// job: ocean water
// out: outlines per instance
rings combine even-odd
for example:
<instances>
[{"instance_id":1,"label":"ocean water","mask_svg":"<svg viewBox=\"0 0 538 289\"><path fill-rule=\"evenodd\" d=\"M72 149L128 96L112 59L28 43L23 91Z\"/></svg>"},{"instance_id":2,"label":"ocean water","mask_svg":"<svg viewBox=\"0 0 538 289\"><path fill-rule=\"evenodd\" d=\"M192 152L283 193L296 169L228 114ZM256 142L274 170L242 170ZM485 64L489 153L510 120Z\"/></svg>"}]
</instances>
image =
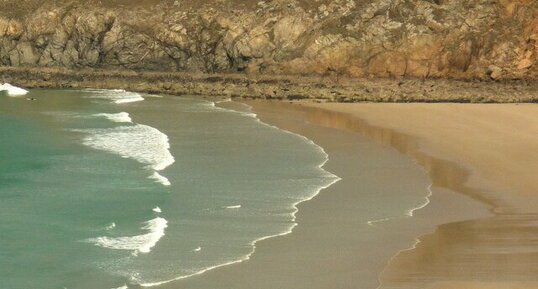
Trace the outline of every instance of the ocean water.
<instances>
[{"instance_id":1,"label":"ocean water","mask_svg":"<svg viewBox=\"0 0 538 289\"><path fill-rule=\"evenodd\" d=\"M314 197L321 189L338 181L338 177L321 168L328 158L322 148L305 138L262 123L252 113L232 111L217 107L212 102L192 97L162 97L115 90L30 90L28 94L10 94L0 91L0 288L18 289L79 288L138 288L142 286L152 286L202 273L207 270L248 259L254 251L256 240L289 233L295 225L296 204Z\"/></svg>"}]
</instances>

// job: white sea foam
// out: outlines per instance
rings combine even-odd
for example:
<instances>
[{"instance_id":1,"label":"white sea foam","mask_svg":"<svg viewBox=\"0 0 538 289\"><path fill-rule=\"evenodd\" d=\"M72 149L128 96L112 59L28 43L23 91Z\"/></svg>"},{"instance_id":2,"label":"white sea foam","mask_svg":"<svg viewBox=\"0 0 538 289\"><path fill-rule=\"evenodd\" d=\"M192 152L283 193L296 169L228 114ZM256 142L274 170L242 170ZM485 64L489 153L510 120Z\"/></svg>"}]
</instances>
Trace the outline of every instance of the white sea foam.
<instances>
[{"instance_id":1,"label":"white sea foam","mask_svg":"<svg viewBox=\"0 0 538 289\"><path fill-rule=\"evenodd\" d=\"M128 289L128 286L126 285L125 285L115 288L111 288L114 289Z\"/></svg>"},{"instance_id":2,"label":"white sea foam","mask_svg":"<svg viewBox=\"0 0 538 289\"><path fill-rule=\"evenodd\" d=\"M388 217L377 219L367 221L367 225L372 226L376 226L376 224L403 218L413 217L415 211L425 208L430 202L430 199L433 194L432 189L432 185L434 184L430 184L427 188L427 195L423 197L425 198L424 199L423 203L417 206L406 211L404 215Z\"/></svg>"},{"instance_id":3,"label":"white sea foam","mask_svg":"<svg viewBox=\"0 0 538 289\"><path fill-rule=\"evenodd\" d=\"M117 225L113 222L111 223L105 227L106 230L110 230L115 228L116 226Z\"/></svg>"},{"instance_id":4,"label":"white sea foam","mask_svg":"<svg viewBox=\"0 0 538 289\"><path fill-rule=\"evenodd\" d=\"M158 207L153 208L152 211L158 213L162 213L162 212L161 208L157 206Z\"/></svg>"},{"instance_id":5,"label":"white sea foam","mask_svg":"<svg viewBox=\"0 0 538 289\"><path fill-rule=\"evenodd\" d=\"M162 95L152 94L144 94L145 97L156 98L163 98L163 97Z\"/></svg>"},{"instance_id":6,"label":"white sea foam","mask_svg":"<svg viewBox=\"0 0 538 289\"><path fill-rule=\"evenodd\" d=\"M6 91L9 96L19 96L26 95L29 91L19 87L14 86L8 83L3 83L5 84L0 84L0 91Z\"/></svg>"},{"instance_id":7,"label":"white sea foam","mask_svg":"<svg viewBox=\"0 0 538 289\"><path fill-rule=\"evenodd\" d=\"M167 220L158 216L157 218L145 222L141 229L149 231L148 233L134 236L118 237L107 237L107 236L88 239L85 241L96 245L105 248L120 250L132 250L135 256L139 253L149 253L151 250L165 234L165 230L167 227Z\"/></svg>"},{"instance_id":8,"label":"white sea foam","mask_svg":"<svg viewBox=\"0 0 538 289\"><path fill-rule=\"evenodd\" d=\"M324 166L329 159L328 155L323 148L304 136L291 132L263 122L259 119L255 113L249 112L240 112L215 106L214 109L227 111L241 114L241 115L253 118L261 124L301 138L318 149L318 151L324 155L324 160L318 167L320 170L328 180L327 184L319 187L310 197L307 197L293 204L293 210L291 214L292 221L288 229L278 234L270 235L259 238L251 242L250 244L252 248L251 252L241 257L234 261L224 263L209 267L188 275L179 276L171 279L157 282L142 283L141 286L146 287L150 287L157 286L174 281L188 278L199 275L211 270L230 265L243 262L250 259L250 258L256 249L256 244L260 241L284 235L290 234L297 225L296 220L296 215L298 211L298 205L303 202L313 199L317 195L324 189L329 187L340 180L341 178L323 169ZM216 105L213 102L211 106Z\"/></svg>"},{"instance_id":9,"label":"white sea foam","mask_svg":"<svg viewBox=\"0 0 538 289\"><path fill-rule=\"evenodd\" d=\"M91 95L86 97L90 98L103 99L108 99L118 104L134 102L145 100L144 99L141 94L135 92L131 92L120 89L107 90L103 89L86 89L87 92L91 92Z\"/></svg>"},{"instance_id":10,"label":"white sea foam","mask_svg":"<svg viewBox=\"0 0 538 289\"><path fill-rule=\"evenodd\" d=\"M433 194L432 189L433 184L432 182L429 186L428 184L427 190L428 192L426 196L424 196L424 200L423 203L418 206L407 211L406 215L413 218L415 210L416 211L424 208L430 203L430 199Z\"/></svg>"},{"instance_id":11,"label":"white sea foam","mask_svg":"<svg viewBox=\"0 0 538 289\"><path fill-rule=\"evenodd\" d=\"M226 206L223 208L228 209L238 209L242 207L241 205L229 205L231 206Z\"/></svg>"},{"instance_id":12,"label":"white sea foam","mask_svg":"<svg viewBox=\"0 0 538 289\"><path fill-rule=\"evenodd\" d=\"M82 130L90 134L84 138L83 143L88 146L97 149L117 154L123 157L136 160L154 170L159 171L164 169L170 165L175 161L169 150L170 146L167 136L155 128L149 126L138 124L130 126L122 126L111 128Z\"/></svg>"},{"instance_id":13,"label":"white sea foam","mask_svg":"<svg viewBox=\"0 0 538 289\"><path fill-rule=\"evenodd\" d=\"M111 121L121 123L132 123L132 120L127 112L121 112L119 113L102 113L96 114L93 116L102 117L103 117Z\"/></svg>"},{"instance_id":14,"label":"white sea foam","mask_svg":"<svg viewBox=\"0 0 538 289\"><path fill-rule=\"evenodd\" d=\"M165 186L170 186L171 184L171 182L165 177L161 175L157 172L154 172L151 176L147 177L156 181L154 182L160 183Z\"/></svg>"},{"instance_id":15,"label":"white sea foam","mask_svg":"<svg viewBox=\"0 0 538 289\"><path fill-rule=\"evenodd\" d=\"M122 123L132 123L132 120L127 112L111 113L105 113L89 114L70 112L64 112L52 111L50 112L43 112L43 114L50 115L58 118L67 119L73 119L71 118L80 119L91 119L97 117L101 118L105 118L113 122Z\"/></svg>"},{"instance_id":16,"label":"white sea foam","mask_svg":"<svg viewBox=\"0 0 538 289\"><path fill-rule=\"evenodd\" d=\"M193 252L199 252L203 249L200 247L196 247L198 248L193 249Z\"/></svg>"}]
</instances>

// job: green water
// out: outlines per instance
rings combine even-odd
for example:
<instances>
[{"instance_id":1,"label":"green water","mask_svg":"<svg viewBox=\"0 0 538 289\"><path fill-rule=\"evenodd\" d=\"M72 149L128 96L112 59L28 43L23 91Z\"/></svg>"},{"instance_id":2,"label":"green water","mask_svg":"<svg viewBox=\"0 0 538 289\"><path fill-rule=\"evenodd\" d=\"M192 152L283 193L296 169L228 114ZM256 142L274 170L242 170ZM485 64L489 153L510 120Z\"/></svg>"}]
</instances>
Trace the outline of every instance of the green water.
<instances>
[{"instance_id":1,"label":"green water","mask_svg":"<svg viewBox=\"0 0 538 289\"><path fill-rule=\"evenodd\" d=\"M295 204L313 197L322 188L336 181L337 177L319 168L328 158L321 148L301 137L261 123L252 115L214 107L210 102L188 97L159 97L116 91L32 90L27 96L10 97L0 92L0 288L18 289L33 288L117 288L125 285L134 289L140 284L151 285L199 273L213 267L246 259L254 250L253 243L258 239L289 232L294 225Z\"/></svg>"}]
</instances>

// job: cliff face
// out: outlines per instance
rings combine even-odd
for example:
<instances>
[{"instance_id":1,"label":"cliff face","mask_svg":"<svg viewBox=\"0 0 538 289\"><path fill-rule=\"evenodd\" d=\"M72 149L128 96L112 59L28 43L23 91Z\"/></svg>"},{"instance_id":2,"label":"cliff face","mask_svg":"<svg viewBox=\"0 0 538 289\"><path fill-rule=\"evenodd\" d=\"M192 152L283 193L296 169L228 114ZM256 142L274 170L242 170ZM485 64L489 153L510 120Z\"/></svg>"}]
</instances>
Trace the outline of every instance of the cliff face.
<instances>
[{"instance_id":1,"label":"cliff face","mask_svg":"<svg viewBox=\"0 0 538 289\"><path fill-rule=\"evenodd\" d=\"M388 77L397 76L470 78L490 79L538 78L538 1L527 0L299 0L250 1L246 0L154 1L76 1L4 0L0 15L0 66L17 66L118 68L169 71L236 72L271 74L340 74L359 77L370 76Z\"/></svg>"}]
</instances>

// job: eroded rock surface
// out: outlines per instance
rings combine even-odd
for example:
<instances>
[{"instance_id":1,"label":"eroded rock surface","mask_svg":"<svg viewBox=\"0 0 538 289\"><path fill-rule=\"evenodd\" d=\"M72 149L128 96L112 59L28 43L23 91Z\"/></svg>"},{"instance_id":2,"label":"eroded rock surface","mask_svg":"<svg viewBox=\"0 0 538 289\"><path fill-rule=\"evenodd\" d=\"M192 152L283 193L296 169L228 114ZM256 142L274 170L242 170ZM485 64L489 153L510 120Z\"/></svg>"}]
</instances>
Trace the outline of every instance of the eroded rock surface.
<instances>
[{"instance_id":1,"label":"eroded rock surface","mask_svg":"<svg viewBox=\"0 0 538 289\"><path fill-rule=\"evenodd\" d=\"M127 1L113 0L93 1L5 0L0 11L0 66L81 67L168 71L225 72L243 72L251 74L344 75L356 77L398 77L402 76L494 79L538 79L538 1L526 0L430 0L299 0L249 1L245 0L185 1Z\"/></svg>"}]
</instances>

